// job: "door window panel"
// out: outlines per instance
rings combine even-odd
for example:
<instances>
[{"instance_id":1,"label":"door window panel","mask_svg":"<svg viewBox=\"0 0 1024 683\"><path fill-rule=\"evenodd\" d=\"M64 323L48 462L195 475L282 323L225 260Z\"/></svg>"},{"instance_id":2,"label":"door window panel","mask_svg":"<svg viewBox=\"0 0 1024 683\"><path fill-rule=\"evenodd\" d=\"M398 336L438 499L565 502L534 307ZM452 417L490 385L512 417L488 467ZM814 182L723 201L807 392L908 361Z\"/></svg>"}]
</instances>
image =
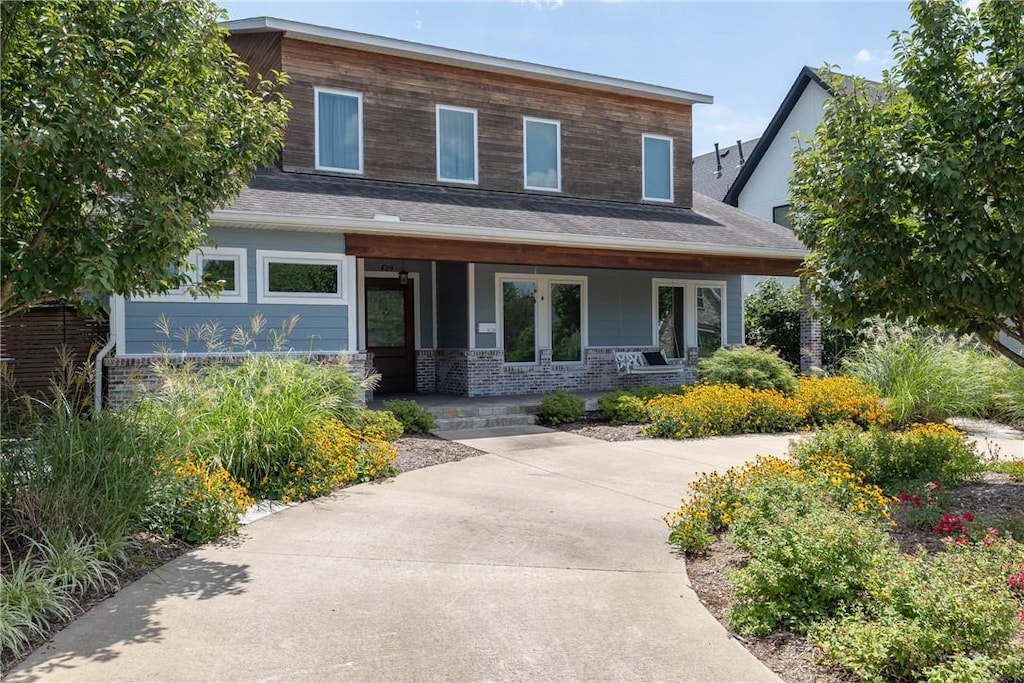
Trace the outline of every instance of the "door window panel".
<instances>
[{"instance_id":1,"label":"door window panel","mask_svg":"<svg viewBox=\"0 0 1024 683\"><path fill-rule=\"evenodd\" d=\"M685 340L685 315L684 310L685 288L680 286L663 286L658 288L658 343L661 350L667 358L685 358L686 345Z\"/></svg>"},{"instance_id":2,"label":"door window panel","mask_svg":"<svg viewBox=\"0 0 1024 683\"><path fill-rule=\"evenodd\" d=\"M536 326L536 299L537 287L534 281L503 281L502 286L502 319L504 354L505 363L514 363L537 362Z\"/></svg>"},{"instance_id":3,"label":"door window panel","mask_svg":"<svg viewBox=\"0 0 1024 683\"><path fill-rule=\"evenodd\" d=\"M403 290L393 289L381 289L369 288L366 292L366 330L368 347L406 347L405 304L405 296Z\"/></svg>"},{"instance_id":4,"label":"door window panel","mask_svg":"<svg viewBox=\"0 0 1024 683\"><path fill-rule=\"evenodd\" d=\"M696 290L697 304L697 311L698 353L700 357L709 356L722 346L722 288L698 286Z\"/></svg>"},{"instance_id":5,"label":"door window panel","mask_svg":"<svg viewBox=\"0 0 1024 683\"><path fill-rule=\"evenodd\" d=\"M550 292L551 314L551 345L553 361L582 361L581 329L582 325L582 286L577 283L552 283Z\"/></svg>"}]
</instances>

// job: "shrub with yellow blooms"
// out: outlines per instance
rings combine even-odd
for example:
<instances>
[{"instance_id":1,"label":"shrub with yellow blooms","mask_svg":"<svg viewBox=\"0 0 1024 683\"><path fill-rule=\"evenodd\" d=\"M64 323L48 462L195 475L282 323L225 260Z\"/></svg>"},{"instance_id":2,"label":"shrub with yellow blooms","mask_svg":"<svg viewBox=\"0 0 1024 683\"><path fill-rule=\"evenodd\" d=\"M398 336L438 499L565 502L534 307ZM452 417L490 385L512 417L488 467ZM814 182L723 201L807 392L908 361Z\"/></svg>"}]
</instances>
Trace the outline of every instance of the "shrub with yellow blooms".
<instances>
[{"instance_id":1,"label":"shrub with yellow blooms","mask_svg":"<svg viewBox=\"0 0 1024 683\"><path fill-rule=\"evenodd\" d=\"M367 421L362 428L354 428L334 418L315 423L307 432L302 443L303 448L283 465L274 467L266 479L261 482L261 489L287 503L329 494L334 490L361 481L367 481L395 474L393 463L398 453L388 439L393 430L377 421Z\"/></svg>"},{"instance_id":2,"label":"shrub with yellow blooms","mask_svg":"<svg viewBox=\"0 0 1024 683\"><path fill-rule=\"evenodd\" d=\"M803 410L807 424L814 426L821 426L843 421L853 422L865 428L871 425L884 425L892 423L892 415L886 410L880 397L868 384L857 378L841 376L807 377L801 379L797 387L794 397Z\"/></svg>"},{"instance_id":3,"label":"shrub with yellow blooms","mask_svg":"<svg viewBox=\"0 0 1024 683\"><path fill-rule=\"evenodd\" d=\"M218 464L202 462L191 457L171 457L160 455L157 460L152 491L152 502L147 512L147 526L155 532L191 543L208 542L233 531L239 526L239 515L245 512L253 502L245 486L233 478L227 470Z\"/></svg>"}]
</instances>

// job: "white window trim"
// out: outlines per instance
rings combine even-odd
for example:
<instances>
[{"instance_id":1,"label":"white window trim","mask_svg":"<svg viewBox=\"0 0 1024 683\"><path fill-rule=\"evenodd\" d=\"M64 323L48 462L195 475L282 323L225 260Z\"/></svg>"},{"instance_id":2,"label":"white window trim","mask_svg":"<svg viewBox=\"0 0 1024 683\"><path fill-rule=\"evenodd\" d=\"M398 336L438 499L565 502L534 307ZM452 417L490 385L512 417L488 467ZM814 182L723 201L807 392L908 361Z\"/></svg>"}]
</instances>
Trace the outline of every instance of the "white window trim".
<instances>
[{"instance_id":1,"label":"white window trim","mask_svg":"<svg viewBox=\"0 0 1024 683\"><path fill-rule=\"evenodd\" d=\"M471 185L479 184L480 169L479 164L479 128L478 113L477 109L437 104L435 108L435 150L437 179L441 182L447 182ZM474 176L472 180L449 178L443 177L441 171L440 112L443 110L473 114L473 143L474 165Z\"/></svg>"},{"instance_id":2,"label":"white window trim","mask_svg":"<svg viewBox=\"0 0 1024 683\"><path fill-rule=\"evenodd\" d=\"M363 100L362 93L332 88L320 87L314 87L314 141L315 169L352 174L364 174L364 141L363 118ZM352 97L356 98L358 103L358 167L354 169L329 166L321 164L319 143L320 131L319 97L320 93L324 93Z\"/></svg>"},{"instance_id":3,"label":"white window trim","mask_svg":"<svg viewBox=\"0 0 1024 683\"><path fill-rule=\"evenodd\" d=\"M642 200L647 201L666 203L674 203L674 142L673 137L654 134L644 133L642 136L641 146ZM646 145L645 143L647 139L667 141L669 144L669 198L651 197L647 196L646 189Z\"/></svg>"},{"instance_id":4,"label":"white window trim","mask_svg":"<svg viewBox=\"0 0 1024 683\"><path fill-rule=\"evenodd\" d=\"M350 267L344 254L335 253L263 250L256 249L256 281L257 303L262 304L327 305L348 305L349 282L347 274ZM280 293L269 291L269 264L274 262L283 263L296 263L320 265L336 265L338 269L338 293L298 293L294 292Z\"/></svg>"},{"instance_id":5,"label":"white window trim","mask_svg":"<svg viewBox=\"0 0 1024 683\"><path fill-rule=\"evenodd\" d=\"M652 283L652 346L660 347L658 339L658 291L660 287L684 287L684 339L685 349L696 348L698 340L697 331L697 287L720 287L722 292L722 306L721 315L722 319L721 342L722 347L727 346L728 315L727 306L727 285L725 281L711 280L671 279L653 278Z\"/></svg>"},{"instance_id":6,"label":"white window trim","mask_svg":"<svg viewBox=\"0 0 1024 683\"><path fill-rule=\"evenodd\" d=\"M556 275L524 273L495 273L496 349L501 350L504 360L503 282L534 282L537 293L544 297L535 305L535 361L515 362L507 362L503 361L503 365L516 367L537 365L540 361L541 349L551 350L551 320L550 289L552 284L579 284L581 288L581 358L576 361L551 361L555 365L581 365L584 361L584 355L589 334L588 327L588 278L584 276Z\"/></svg>"},{"instance_id":7,"label":"white window trim","mask_svg":"<svg viewBox=\"0 0 1024 683\"><path fill-rule=\"evenodd\" d=\"M235 278L237 291L227 292L222 291L219 295L200 295L194 298L187 290L187 285L171 290L166 293L139 297L132 297L130 301L145 301L201 303L248 303L247 249L228 247L203 247L189 253L186 260L195 268L188 275L190 283L202 282L202 259L233 260L236 264Z\"/></svg>"},{"instance_id":8,"label":"white window trim","mask_svg":"<svg viewBox=\"0 0 1024 683\"><path fill-rule=\"evenodd\" d=\"M524 188L526 189L549 192L562 192L562 187L561 138L561 122L557 120L551 120L525 116L523 118L523 172ZM557 182L555 187L532 186L528 182L527 147L527 124L530 122L551 125L555 125L556 135L556 176Z\"/></svg>"}]
</instances>

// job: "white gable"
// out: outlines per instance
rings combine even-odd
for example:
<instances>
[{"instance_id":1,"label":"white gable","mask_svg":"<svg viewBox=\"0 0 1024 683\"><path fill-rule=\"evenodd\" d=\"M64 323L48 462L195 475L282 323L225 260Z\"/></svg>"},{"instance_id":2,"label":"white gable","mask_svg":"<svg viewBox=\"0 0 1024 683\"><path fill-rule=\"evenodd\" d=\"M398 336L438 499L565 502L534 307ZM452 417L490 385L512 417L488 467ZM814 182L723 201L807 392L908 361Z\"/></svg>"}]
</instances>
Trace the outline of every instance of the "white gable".
<instances>
[{"instance_id":1,"label":"white gable","mask_svg":"<svg viewBox=\"0 0 1024 683\"><path fill-rule=\"evenodd\" d=\"M793 154L797 147L794 135L799 132L811 136L822 117L824 105L829 95L813 78L807 84L802 94L739 194L738 208L767 221L773 221L773 207L788 204L788 184L793 168Z\"/></svg>"}]
</instances>

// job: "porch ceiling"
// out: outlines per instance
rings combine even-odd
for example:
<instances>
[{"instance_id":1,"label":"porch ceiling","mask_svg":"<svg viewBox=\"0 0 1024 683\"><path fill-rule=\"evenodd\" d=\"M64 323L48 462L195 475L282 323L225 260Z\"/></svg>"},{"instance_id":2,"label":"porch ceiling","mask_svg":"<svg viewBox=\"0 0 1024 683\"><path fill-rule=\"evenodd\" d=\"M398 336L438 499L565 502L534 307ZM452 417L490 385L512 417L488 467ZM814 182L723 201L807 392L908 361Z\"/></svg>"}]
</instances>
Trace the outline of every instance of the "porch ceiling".
<instances>
[{"instance_id":1,"label":"porch ceiling","mask_svg":"<svg viewBox=\"0 0 1024 683\"><path fill-rule=\"evenodd\" d=\"M801 263L799 258L786 259L753 257L568 247L564 246L405 237L374 234L346 233L346 253L366 258L408 259L465 262L499 263L504 264L668 271L702 273L795 276Z\"/></svg>"}]
</instances>

